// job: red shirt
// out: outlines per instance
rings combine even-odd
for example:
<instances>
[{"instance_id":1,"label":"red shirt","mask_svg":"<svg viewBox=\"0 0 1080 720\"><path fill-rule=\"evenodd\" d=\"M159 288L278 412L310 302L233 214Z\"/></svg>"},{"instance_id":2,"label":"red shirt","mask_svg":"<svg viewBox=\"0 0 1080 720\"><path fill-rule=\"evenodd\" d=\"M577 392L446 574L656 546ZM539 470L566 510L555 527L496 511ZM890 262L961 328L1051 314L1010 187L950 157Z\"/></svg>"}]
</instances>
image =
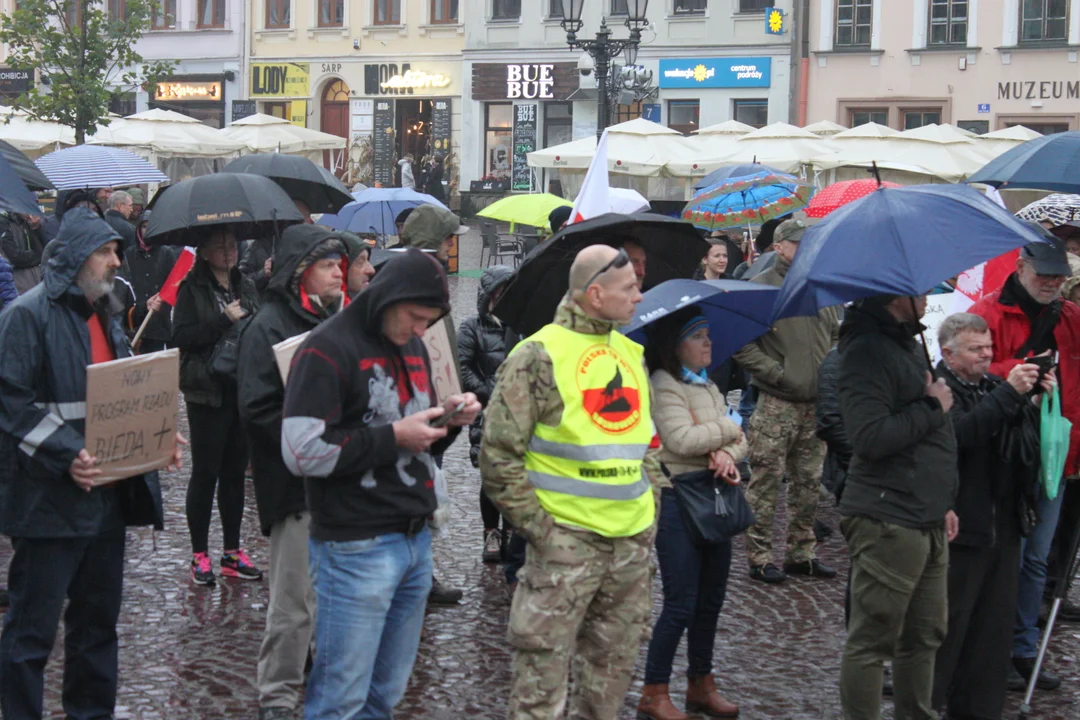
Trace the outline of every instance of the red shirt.
<instances>
[{"instance_id":1,"label":"red shirt","mask_svg":"<svg viewBox=\"0 0 1080 720\"><path fill-rule=\"evenodd\" d=\"M100 318L97 313L93 313L87 322L90 339L91 351L91 364L96 364L116 360L115 355L111 347Z\"/></svg>"}]
</instances>

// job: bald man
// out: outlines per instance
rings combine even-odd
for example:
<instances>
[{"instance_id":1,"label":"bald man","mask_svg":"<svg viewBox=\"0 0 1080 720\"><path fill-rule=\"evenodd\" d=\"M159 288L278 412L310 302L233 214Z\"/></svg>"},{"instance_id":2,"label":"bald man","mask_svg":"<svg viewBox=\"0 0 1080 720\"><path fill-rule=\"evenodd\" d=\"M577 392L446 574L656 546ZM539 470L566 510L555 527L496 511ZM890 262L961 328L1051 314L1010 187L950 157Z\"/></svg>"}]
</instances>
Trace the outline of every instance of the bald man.
<instances>
[{"instance_id":1,"label":"bald man","mask_svg":"<svg viewBox=\"0 0 1080 720\"><path fill-rule=\"evenodd\" d=\"M576 647L574 694L569 700L571 718L614 720L620 711L650 614L651 550L660 495L660 467L654 451L647 450L653 435L648 380L641 347L617 331L630 320L641 297L631 260L625 251L602 245L582 249L568 273L570 289L559 305L552 323L518 344L501 368L486 412L480 465L485 493L529 544L510 615L508 636L515 653L509 716L515 720L549 720L564 714L571 648Z\"/></svg>"}]
</instances>

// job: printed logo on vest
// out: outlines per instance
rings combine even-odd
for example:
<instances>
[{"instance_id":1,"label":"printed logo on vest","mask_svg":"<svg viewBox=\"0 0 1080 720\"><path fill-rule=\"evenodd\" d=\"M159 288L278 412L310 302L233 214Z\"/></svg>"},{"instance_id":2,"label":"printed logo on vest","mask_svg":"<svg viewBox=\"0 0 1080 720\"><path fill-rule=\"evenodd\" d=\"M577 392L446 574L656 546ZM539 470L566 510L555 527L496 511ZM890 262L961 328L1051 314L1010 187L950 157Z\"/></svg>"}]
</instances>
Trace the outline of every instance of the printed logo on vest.
<instances>
[{"instance_id":1,"label":"printed logo on vest","mask_svg":"<svg viewBox=\"0 0 1080 720\"><path fill-rule=\"evenodd\" d=\"M629 363L612 347L605 345L595 345L588 348L579 359L576 372L577 388L582 394L584 409L593 423L606 432L616 434L624 433L636 427L641 421L641 384L640 369Z\"/></svg>"}]
</instances>

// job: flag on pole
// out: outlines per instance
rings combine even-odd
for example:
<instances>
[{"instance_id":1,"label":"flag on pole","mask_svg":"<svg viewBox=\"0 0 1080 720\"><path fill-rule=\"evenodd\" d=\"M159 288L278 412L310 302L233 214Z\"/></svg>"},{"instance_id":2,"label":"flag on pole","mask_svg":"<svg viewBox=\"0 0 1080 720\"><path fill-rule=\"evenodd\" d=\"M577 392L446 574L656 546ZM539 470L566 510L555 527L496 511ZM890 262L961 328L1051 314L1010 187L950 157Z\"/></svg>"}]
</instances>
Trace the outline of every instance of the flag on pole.
<instances>
[{"instance_id":1,"label":"flag on pole","mask_svg":"<svg viewBox=\"0 0 1080 720\"><path fill-rule=\"evenodd\" d=\"M190 247L184 247L160 291L160 297L163 302L171 306L175 306L179 287L192 267L196 258L195 248Z\"/></svg>"},{"instance_id":2,"label":"flag on pole","mask_svg":"<svg viewBox=\"0 0 1080 720\"><path fill-rule=\"evenodd\" d=\"M952 313L965 312L975 303L987 296L1001 289L1009 276L1016 268L1016 262L1019 256L1019 248L980 264L959 276L953 298ZM988 187L985 192L986 196L1005 209L1004 200L996 189Z\"/></svg>"},{"instance_id":3,"label":"flag on pole","mask_svg":"<svg viewBox=\"0 0 1080 720\"><path fill-rule=\"evenodd\" d=\"M588 169L580 191L574 203L570 218L567 224L570 224L611 212L611 203L608 192L609 184L607 148L608 133L606 129L597 144L596 151Z\"/></svg>"}]
</instances>

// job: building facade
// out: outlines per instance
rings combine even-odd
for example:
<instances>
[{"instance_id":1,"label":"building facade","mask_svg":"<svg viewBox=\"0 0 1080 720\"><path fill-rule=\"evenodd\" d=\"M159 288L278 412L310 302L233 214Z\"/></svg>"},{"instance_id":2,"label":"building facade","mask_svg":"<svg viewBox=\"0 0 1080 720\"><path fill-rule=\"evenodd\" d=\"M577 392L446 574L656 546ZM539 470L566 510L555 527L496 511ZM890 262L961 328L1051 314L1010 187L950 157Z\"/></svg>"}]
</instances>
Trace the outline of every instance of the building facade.
<instances>
[{"instance_id":1,"label":"building facade","mask_svg":"<svg viewBox=\"0 0 1080 720\"><path fill-rule=\"evenodd\" d=\"M451 171L456 164L455 148L459 145L462 89L461 56L465 36L464 21L457 0L251 0L250 32L251 42L245 112L257 111L290 119L294 123L350 139L349 155L342 163L334 159L335 172L351 171L349 179L388 186L400 184L396 161L410 153L416 161L436 155L444 156Z\"/></svg>"},{"instance_id":2,"label":"building facade","mask_svg":"<svg viewBox=\"0 0 1080 720\"><path fill-rule=\"evenodd\" d=\"M461 181L463 190L476 182L501 190L545 189L542 179L530 178L524 155L529 151L596 134L597 124L596 72L578 70L584 52L567 48L565 31L561 26L562 0L462 0L467 17L462 79L464 84ZM614 108L611 123L644 117L685 133L732 118L757 126L789 118L791 32L766 33L765 8L780 9L782 23L790 22L791 0L653 0L648 7L649 26L644 30L635 65L653 74L650 91ZM594 0L585 4L579 38L593 37L603 19L616 37L626 38L626 0Z\"/></svg>"},{"instance_id":3,"label":"building facade","mask_svg":"<svg viewBox=\"0 0 1080 720\"><path fill-rule=\"evenodd\" d=\"M1021 124L1043 133L1080 129L1080 0L912 0L906 3L877 0L810 0L807 117L810 122L828 118L848 127L872 121L901 130L932 123L952 123L978 134Z\"/></svg>"}]
</instances>

